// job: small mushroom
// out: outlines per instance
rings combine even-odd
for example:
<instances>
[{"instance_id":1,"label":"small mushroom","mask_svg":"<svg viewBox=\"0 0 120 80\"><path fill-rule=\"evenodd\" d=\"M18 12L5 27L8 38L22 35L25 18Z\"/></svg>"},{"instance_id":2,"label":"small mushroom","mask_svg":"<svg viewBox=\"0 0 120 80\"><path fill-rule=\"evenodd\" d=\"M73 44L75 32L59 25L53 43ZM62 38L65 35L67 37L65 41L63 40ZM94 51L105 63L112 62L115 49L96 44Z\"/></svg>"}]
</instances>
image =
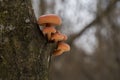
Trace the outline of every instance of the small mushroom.
<instances>
[{"instance_id":1,"label":"small mushroom","mask_svg":"<svg viewBox=\"0 0 120 80\"><path fill-rule=\"evenodd\" d=\"M61 21L62 22L60 17L55 14L48 14L40 16L38 20L38 24L43 25L49 24L52 25L56 26L61 25Z\"/></svg>"},{"instance_id":2,"label":"small mushroom","mask_svg":"<svg viewBox=\"0 0 120 80\"><path fill-rule=\"evenodd\" d=\"M71 51L70 50L70 46L67 44L63 42L59 42L58 45L57 49L55 50L53 54L54 56L58 56L62 54L63 54L63 52Z\"/></svg>"},{"instance_id":3,"label":"small mushroom","mask_svg":"<svg viewBox=\"0 0 120 80\"><path fill-rule=\"evenodd\" d=\"M51 36L51 40L55 41L56 42L63 41L67 40L67 36L63 34L59 33L61 32L57 32L55 33Z\"/></svg>"},{"instance_id":4,"label":"small mushroom","mask_svg":"<svg viewBox=\"0 0 120 80\"><path fill-rule=\"evenodd\" d=\"M46 34L49 41L51 38L51 34L56 32L56 29L53 27L45 27L43 30L43 33L45 36Z\"/></svg>"},{"instance_id":5,"label":"small mushroom","mask_svg":"<svg viewBox=\"0 0 120 80\"><path fill-rule=\"evenodd\" d=\"M42 26L44 26L43 33L45 35L47 35L48 39L49 41L51 37L51 34L56 32L55 28L53 27L58 26L61 24L61 18L58 16L54 14L46 14L48 15L43 15L39 17L38 21L38 25L39 24Z\"/></svg>"}]
</instances>

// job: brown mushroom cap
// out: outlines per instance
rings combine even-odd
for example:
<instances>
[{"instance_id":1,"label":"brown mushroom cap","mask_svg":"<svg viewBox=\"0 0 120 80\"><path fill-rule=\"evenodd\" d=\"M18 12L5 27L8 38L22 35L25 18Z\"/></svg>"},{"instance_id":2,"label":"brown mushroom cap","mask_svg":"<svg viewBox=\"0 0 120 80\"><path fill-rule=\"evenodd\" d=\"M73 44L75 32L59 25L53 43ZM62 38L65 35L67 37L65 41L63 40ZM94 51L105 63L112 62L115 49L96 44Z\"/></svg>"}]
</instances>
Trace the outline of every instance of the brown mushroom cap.
<instances>
[{"instance_id":1,"label":"brown mushroom cap","mask_svg":"<svg viewBox=\"0 0 120 80\"><path fill-rule=\"evenodd\" d=\"M43 30L43 34L51 33L55 33L56 31L57 30L53 27L45 27Z\"/></svg>"},{"instance_id":2,"label":"brown mushroom cap","mask_svg":"<svg viewBox=\"0 0 120 80\"><path fill-rule=\"evenodd\" d=\"M70 51L70 46L67 44L63 42L59 42L58 44L58 48L54 51L53 55L55 56L59 56L60 55L64 53L62 52Z\"/></svg>"},{"instance_id":3,"label":"brown mushroom cap","mask_svg":"<svg viewBox=\"0 0 120 80\"><path fill-rule=\"evenodd\" d=\"M51 40L52 40L56 41L54 42L63 41L67 40L67 36L63 34L58 31L51 36Z\"/></svg>"},{"instance_id":4,"label":"brown mushroom cap","mask_svg":"<svg viewBox=\"0 0 120 80\"><path fill-rule=\"evenodd\" d=\"M64 40L64 35L60 33L56 33L52 35L51 40L54 40L56 42Z\"/></svg>"},{"instance_id":5,"label":"brown mushroom cap","mask_svg":"<svg viewBox=\"0 0 120 80\"><path fill-rule=\"evenodd\" d=\"M70 51L70 47L67 43L61 42L58 43L58 48L56 49L60 50L64 51L62 52Z\"/></svg>"},{"instance_id":6,"label":"brown mushroom cap","mask_svg":"<svg viewBox=\"0 0 120 80\"><path fill-rule=\"evenodd\" d=\"M58 56L63 54L64 53L60 50L55 50L53 54L53 56Z\"/></svg>"},{"instance_id":7,"label":"brown mushroom cap","mask_svg":"<svg viewBox=\"0 0 120 80\"><path fill-rule=\"evenodd\" d=\"M43 25L48 23L49 24L56 25L60 25L61 23L61 18L58 16L54 14L46 14L48 15L43 15L39 17L38 22L38 24Z\"/></svg>"}]
</instances>

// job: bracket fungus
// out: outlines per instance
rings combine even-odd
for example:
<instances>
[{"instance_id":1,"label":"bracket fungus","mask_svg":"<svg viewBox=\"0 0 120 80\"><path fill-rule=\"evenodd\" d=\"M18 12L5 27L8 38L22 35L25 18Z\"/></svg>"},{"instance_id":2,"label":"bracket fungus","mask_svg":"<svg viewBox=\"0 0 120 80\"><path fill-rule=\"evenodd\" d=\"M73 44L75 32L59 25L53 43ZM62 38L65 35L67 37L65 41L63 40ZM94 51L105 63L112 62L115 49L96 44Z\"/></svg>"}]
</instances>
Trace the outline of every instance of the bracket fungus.
<instances>
[{"instance_id":1,"label":"bracket fungus","mask_svg":"<svg viewBox=\"0 0 120 80\"><path fill-rule=\"evenodd\" d=\"M57 49L55 50L53 54L54 56L58 56L62 54L64 52L70 51L70 47L67 43L61 42L59 42L58 45Z\"/></svg>"}]
</instances>

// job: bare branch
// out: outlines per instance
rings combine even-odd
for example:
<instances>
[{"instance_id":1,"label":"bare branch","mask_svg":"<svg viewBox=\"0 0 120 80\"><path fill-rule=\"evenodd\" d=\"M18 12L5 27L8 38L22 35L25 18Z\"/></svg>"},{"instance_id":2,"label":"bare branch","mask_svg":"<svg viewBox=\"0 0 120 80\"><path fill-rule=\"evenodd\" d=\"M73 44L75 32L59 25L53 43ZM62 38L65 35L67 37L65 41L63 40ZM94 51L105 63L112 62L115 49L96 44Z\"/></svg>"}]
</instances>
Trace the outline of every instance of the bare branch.
<instances>
[{"instance_id":1,"label":"bare branch","mask_svg":"<svg viewBox=\"0 0 120 80\"><path fill-rule=\"evenodd\" d=\"M78 37L82 35L85 31L91 27L93 27L91 26L99 22L102 18L106 16L111 12L115 5L117 1L120 1L118 0L111 0L111 2L108 6L105 11L104 11L99 15L89 24L82 30L78 33L73 35L74 36L71 36L68 42L69 42L71 45L73 41Z\"/></svg>"}]
</instances>

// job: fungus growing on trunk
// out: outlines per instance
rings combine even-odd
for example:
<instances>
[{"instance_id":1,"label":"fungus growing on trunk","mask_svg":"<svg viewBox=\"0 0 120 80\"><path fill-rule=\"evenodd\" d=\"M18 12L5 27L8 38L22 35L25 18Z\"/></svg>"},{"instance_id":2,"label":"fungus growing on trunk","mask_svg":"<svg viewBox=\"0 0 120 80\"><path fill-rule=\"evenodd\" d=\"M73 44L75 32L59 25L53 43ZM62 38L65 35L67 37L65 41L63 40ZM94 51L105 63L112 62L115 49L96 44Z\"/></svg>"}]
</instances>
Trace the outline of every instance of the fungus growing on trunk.
<instances>
[{"instance_id":1,"label":"fungus growing on trunk","mask_svg":"<svg viewBox=\"0 0 120 80\"><path fill-rule=\"evenodd\" d=\"M59 42L58 45L57 49L55 50L53 54L54 56L58 56L62 54L64 53L62 52L65 52L70 51L70 47L67 43L61 42Z\"/></svg>"},{"instance_id":2,"label":"fungus growing on trunk","mask_svg":"<svg viewBox=\"0 0 120 80\"><path fill-rule=\"evenodd\" d=\"M53 27L58 26L61 24L61 18L58 16L54 14L46 14L48 15L43 15L39 17L38 21L38 25L39 24L42 26L44 26L43 33L45 35L47 35L49 41L51 38L51 34L56 32L56 29Z\"/></svg>"},{"instance_id":3,"label":"fungus growing on trunk","mask_svg":"<svg viewBox=\"0 0 120 80\"><path fill-rule=\"evenodd\" d=\"M52 40L56 42L63 41L67 40L67 36L59 32L54 33L51 37L51 41Z\"/></svg>"}]
</instances>

